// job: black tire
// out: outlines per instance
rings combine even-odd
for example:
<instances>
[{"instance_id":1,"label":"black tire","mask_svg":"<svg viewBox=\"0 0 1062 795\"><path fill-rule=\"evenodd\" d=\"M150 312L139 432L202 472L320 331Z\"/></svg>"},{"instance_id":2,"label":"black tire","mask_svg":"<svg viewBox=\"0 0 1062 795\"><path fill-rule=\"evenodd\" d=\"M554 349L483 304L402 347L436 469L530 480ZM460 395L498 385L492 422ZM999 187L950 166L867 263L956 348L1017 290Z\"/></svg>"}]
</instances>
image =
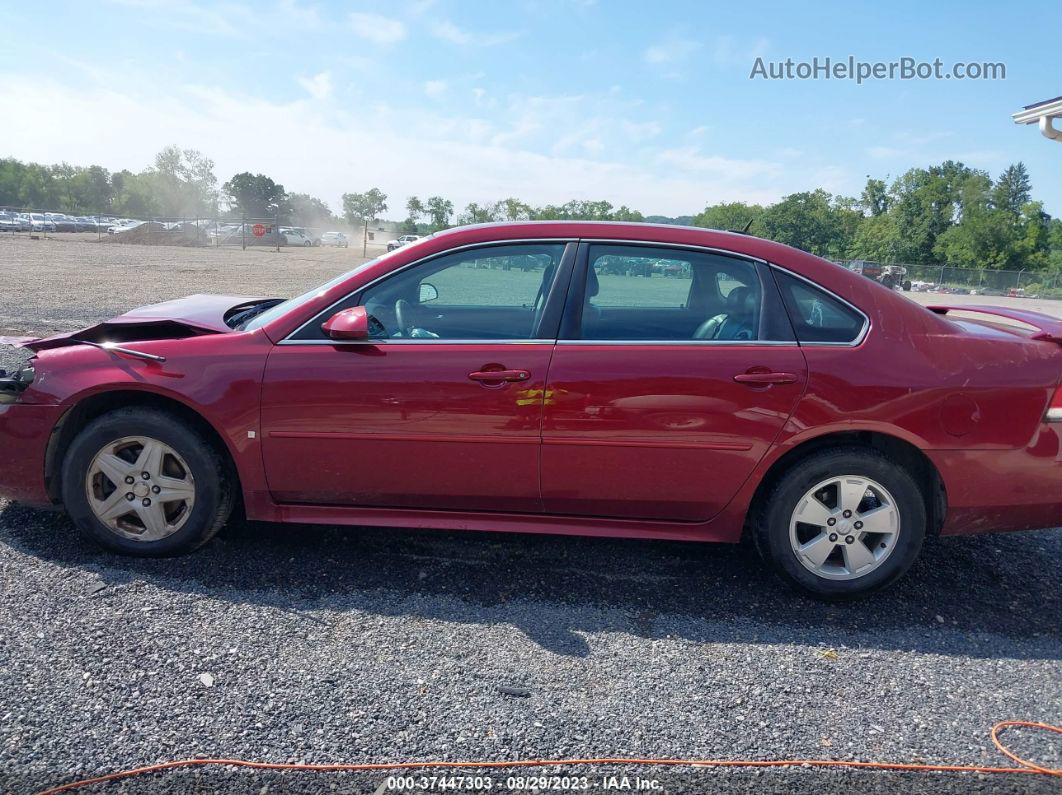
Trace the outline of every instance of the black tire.
<instances>
[{"instance_id":1,"label":"black tire","mask_svg":"<svg viewBox=\"0 0 1062 795\"><path fill-rule=\"evenodd\" d=\"M112 551L141 557L164 557L188 553L207 543L227 521L235 503L236 492L227 461L203 435L173 414L156 409L133 407L114 410L98 417L81 430L67 449L61 472L63 501L67 512L75 524L84 534ZM85 493L85 477L93 458L106 444L128 436L144 436L159 440L177 452L187 463L195 483L195 499L188 518L181 527L170 535L155 541L141 541L122 536L108 528L94 514Z\"/></svg>"},{"instance_id":2,"label":"black tire","mask_svg":"<svg viewBox=\"0 0 1062 795\"><path fill-rule=\"evenodd\" d=\"M815 598L838 601L864 597L887 587L903 576L916 560L925 537L927 520L923 496L909 472L871 447L845 446L821 450L798 462L775 482L752 512L750 529L760 555L785 582ZM794 510L808 491L823 481L841 475L857 475L875 480L892 495L900 517L900 531L891 554L877 568L856 579L836 580L819 576L801 563L790 542L789 527Z\"/></svg>"}]
</instances>

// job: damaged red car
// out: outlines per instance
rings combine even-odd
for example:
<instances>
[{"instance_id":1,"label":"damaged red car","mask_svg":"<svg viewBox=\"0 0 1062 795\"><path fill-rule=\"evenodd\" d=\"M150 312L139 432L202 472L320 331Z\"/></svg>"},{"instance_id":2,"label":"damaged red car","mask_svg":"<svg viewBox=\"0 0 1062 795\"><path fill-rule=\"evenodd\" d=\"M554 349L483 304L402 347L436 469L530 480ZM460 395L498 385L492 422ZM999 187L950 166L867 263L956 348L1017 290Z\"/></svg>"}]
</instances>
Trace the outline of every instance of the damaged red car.
<instances>
[{"instance_id":1,"label":"damaged red car","mask_svg":"<svg viewBox=\"0 0 1062 795\"><path fill-rule=\"evenodd\" d=\"M573 534L731 543L749 535L771 567L796 587L827 599L863 595L892 583L912 565L926 537L1062 525L1062 321L1042 314L998 307L924 307L865 278L810 254L746 235L690 228L616 223L544 222L464 227L425 238L356 268L313 291L291 299L199 295L139 309L73 334L22 342L36 353L24 369L0 379L0 494L31 505L63 506L79 529L112 550L137 555L173 555L208 542L238 506L251 520Z\"/></svg>"}]
</instances>

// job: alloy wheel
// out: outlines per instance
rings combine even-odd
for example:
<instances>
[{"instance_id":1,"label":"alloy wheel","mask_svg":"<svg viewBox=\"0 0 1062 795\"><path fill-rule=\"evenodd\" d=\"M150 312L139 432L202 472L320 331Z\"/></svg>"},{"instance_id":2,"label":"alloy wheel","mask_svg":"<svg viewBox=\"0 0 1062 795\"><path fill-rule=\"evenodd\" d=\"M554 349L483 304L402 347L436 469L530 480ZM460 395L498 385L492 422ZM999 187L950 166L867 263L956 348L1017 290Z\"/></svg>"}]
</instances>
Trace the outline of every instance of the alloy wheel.
<instances>
[{"instance_id":1,"label":"alloy wheel","mask_svg":"<svg viewBox=\"0 0 1062 795\"><path fill-rule=\"evenodd\" d=\"M110 442L100 449L90 462L85 479L85 486L88 503L96 518L113 532L123 537L144 542L159 540L177 532L188 520L195 502L195 484L189 466L172 447L156 439L144 436L129 436Z\"/></svg>"},{"instance_id":2,"label":"alloy wheel","mask_svg":"<svg viewBox=\"0 0 1062 795\"><path fill-rule=\"evenodd\" d=\"M819 577L834 580L850 580L864 576L881 566L894 550L901 529L899 512L893 497L880 483L859 475L843 475L824 480L813 487L798 501L791 518L789 532L792 551L803 566Z\"/></svg>"}]
</instances>

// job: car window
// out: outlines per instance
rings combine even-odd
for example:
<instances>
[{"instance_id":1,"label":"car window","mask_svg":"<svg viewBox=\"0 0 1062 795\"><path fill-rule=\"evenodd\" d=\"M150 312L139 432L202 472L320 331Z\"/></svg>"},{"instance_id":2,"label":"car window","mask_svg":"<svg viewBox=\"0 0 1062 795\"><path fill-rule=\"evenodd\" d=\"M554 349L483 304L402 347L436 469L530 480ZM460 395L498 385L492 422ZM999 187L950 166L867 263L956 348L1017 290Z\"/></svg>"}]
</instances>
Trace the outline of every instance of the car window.
<instances>
[{"instance_id":1,"label":"car window","mask_svg":"<svg viewBox=\"0 0 1062 795\"><path fill-rule=\"evenodd\" d=\"M565 247L564 243L498 245L457 252L439 257L402 272L367 290L361 300L377 323L375 336L383 338L452 339L532 339L536 333L535 327L542 311Z\"/></svg>"},{"instance_id":2,"label":"car window","mask_svg":"<svg viewBox=\"0 0 1062 795\"><path fill-rule=\"evenodd\" d=\"M710 341L750 341L760 339L760 321L763 292L756 265L748 261L712 252L651 246L600 244L589 248L579 334L581 339L645 341L689 340Z\"/></svg>"},{"instance_id":3,"label":"car window","mask_svg":"<svg viewBox=\"0 0 1062 795\"><path fill-rule=\"evenodd\" d=\"M292 339L311 340L323 339L321 324L337 311L364 304L370 316L371 335L374 339L463 340L524 340L537 338L537 328L565 248L564 243L487 245L442 255L400 271L330 307L295 333Z\"/></svg>"},{"instance_id":4,"label":"car window","mask_svg":"<svg viewBox=\"0 0 1062 795\"><path fill-rule=\"evenodd\" d=\"M862 332L865 322L863 315L830 294L790 274L777 270L775 276L786 308L798 340L802 343L824 342L829 343L847 343L855 341Z\"/></svg>"},{"instance_id":5,"label":"car window","mask_svg":"<svg viewBox=\"0 0 1062 795\"><path fill-rule=\"evenodd\" d=\"M554 265L559 256L556 251L540 251L516 252L503 248L496 248L480 253L460 256L456 262L430 274L430 283L437 291L436 303L454 306L492 306L531 307L539 295L545 273Z\"/></svg>"}]
</instances>

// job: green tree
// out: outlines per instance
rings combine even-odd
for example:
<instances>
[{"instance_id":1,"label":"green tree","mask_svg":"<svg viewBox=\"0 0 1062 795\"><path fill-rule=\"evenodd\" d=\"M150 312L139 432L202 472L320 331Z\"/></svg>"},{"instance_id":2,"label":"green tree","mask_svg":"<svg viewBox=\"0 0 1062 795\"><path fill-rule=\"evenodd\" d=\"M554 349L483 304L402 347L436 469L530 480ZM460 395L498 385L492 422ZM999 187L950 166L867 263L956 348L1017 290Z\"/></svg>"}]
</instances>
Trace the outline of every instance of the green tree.
<instances>
[{"instance_id":1,"label":"green tree","mask_svg":"<svg viewBox=\"0 0 1062 795\"><path fill-rule=\"evenodd\" d=\"M386 200L387 196L377 188L373 188L363 193L344 193L342 199L345 217L352 226L356 223L363 223L363 256L366 256L367 248L367 233L369 224L375 221L387 208Z\"/></svg>"},{"instance_id":2,"label":"green tree","mask_svg":"<svg viewBox=\"0 0 1062 795\"><path fill-rule=\"evenodd\" d=\"M482 223L488 223L497 220L498 209L498 205L481 205L475 202L471 202L465 208L461 215L458 216L458 225L464 225Z\"/></svg>"},{"instance_id":3,"label":"green tree","mask_svg":"<svg viewBox=\"0 0 1062 795\"><path fill-rule=\"evenodd\" d=\"M730 202L707 206L704 210L693 218L693 225L706 228L733 231L740 231L750 224L749 233L755 235L764 235L761 220L765 209L759 205L751 205L741 202Z\"/></svg>"},{"instance_id":4,"label":"green tree","mask_svg":"<svg viewBox=\"0 0 1062 795\"><path fill-rule=\"evenodd\" d=\"M624 205L612 212L611 220L626 222L644 222L645 218L641 212L636 210L632 210Z\"/></svg>"},{"instance_id":5,"label":"green tree","mask_svg":"<svg viewBox=\"0 0 1062 795\"><path fill-rule=\"evenodd\" d=\"M454 209L452 202L436 195L428 199L426 203L426 210L431 220L431 227L435 231L448 227L450 218L452 216Z\"/></svg>"},{"instance_id":6,"label":"green tree","mask_svg":"<svg viewBox=\"0 0 1062 795\"><path fill-rule=\"evenodd\" d=\"M860 204L871 216L879 216L888 212L890 205L890 199L885 181L868 177L866 185L861 195Z\"/></svg>"},{"instance_id":7,"label":"green tree","mask_svg":"<svg viewBox=\"0 0 1062 795\"><path fill-rule=\"evenodd\" d=\"M1006 168L996 182L992 190L992 202L996 209L1009 213L1016 217L1021 213L1024 206L1031 201L1031 182L1026 168L1021 161Z\"/></svg>"},{"instance_id":8,"label":"green tree","mask_svg":"<svg viewBox=\"0 0 1062 795\"><path fill-rule=\"evenodd\" d=\"M156 179L157 202L166 216L186 216L207 214L212 208L217 182L213 170L214 162L196 149L182 149L172 145L166 147L156 155L153 172L145 172L145 176Z\"/></svg>"},{"instance_id":9,"label":"green tree","mask_svg":"<svg viewBox=\"0 0 1062 795\"><path fill-rule=\"evenodd\" d=\"M407 216L410 220L416 223L427 211L424 205L417 196L410 196L406 203Z\"/></svg>"},{"instance_id":10,"label":"green tree","mask_svg":"<svg viewBox=\"0 0 1062 795\"><path fill-rule=\"evenodd\" d=\"M320 228L333 225L338 220L327 203L320 199L304 193L288 193L287 198L287 206L289 210L287 217L295 226Z\"/></svg>"},{"instance_id":11,"label":"green tree","mask_svg":"<svg viewBox=\"0 0 1062 795\"><path fill-rule=\"evenodd\" d=\"M886 212L864 218L860 223L846 252L846 257L885 263L897 263L902 261L902 243L893 214Z\"/></svg>"},{"instance_id":12,"label":"green tree","mask_svg":"<svg viewBox=\"0 0 1062 795\"><path fill-rule=\"evenodd\" d=\"M501 215L505 220L512 221L526 220L530 218L531 212L530 206L516 198L511 197L501 201Z\"/></svg>"},{"instance_id":13,"label":"green tree","mask_svg":"<svg viewBox=\"0 0 1062 795\"><path fill-rule=\"evenodd\" d=\"M838 221L833 209L831 195L820 188L814 191L792 194L766 209L761 218L762 227L767 238L823 256L829 256L832 250L837 250L841 237Z\"/></svg>"},{"instance_id":14,"label":"green tree","mask_svg":"<svg viewBox=\"0 0 1062 795\"><path fill-rule=\"evenodd\" d=\"M235 175L221 187L228 199L230 208L235 214L250 218L268 218L279 214L288 215L287 196L284 187L263 174L252 174L248 172L242 172Z\"/></svg>"}]
</instances>

